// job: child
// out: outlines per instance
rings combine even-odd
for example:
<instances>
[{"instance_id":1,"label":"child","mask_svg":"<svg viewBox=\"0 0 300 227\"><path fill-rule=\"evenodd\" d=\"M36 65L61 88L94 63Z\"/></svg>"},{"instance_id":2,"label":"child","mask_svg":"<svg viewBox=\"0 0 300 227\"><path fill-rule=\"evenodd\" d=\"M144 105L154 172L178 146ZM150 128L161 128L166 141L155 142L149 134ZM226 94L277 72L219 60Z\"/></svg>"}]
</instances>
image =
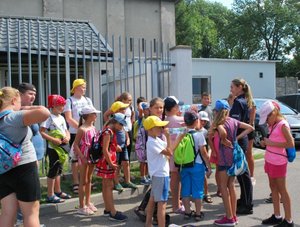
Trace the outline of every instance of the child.
<instances>
[{"instance_id":1,"label":"child","mask_svg":"<svg viewBox=\"0 0 300 227\"><path fill-rule=\"evenodd\" d=\"M172 196L172 208L173 212L181 214L184 214L185 210L184 206L182 204L181 206L180 197L181 185L179 172L177 167L175 166L173 156L172 157L171 155L169 164L170 164L171 179L170 184ZM169 96L164 99L164 113L162 118L164 121L164 119L170 122L168 126L170 128L178 128L183 126L184 124L184 120L182 116L178 116L179 110L179 105L181 105L184 103L177 101L179 100L175 97L173 96ZM170 136L172 146L173 144L176 139L176 134Z\"/></svg>"},{"instance_id":2,"label":"child","mask_svg":"<svg viewBox=\"0 0 300 227\"><path fill-rule=\"evenodd\" d=\"M86 82L85 80L80 78L73 81L73 85L71 91L72 96L71 97L67 99L64 111L66 121L67 121L69 128L69 129L71 136L69 143L71 147L75 139L78 127L80 117L79 114L81 110L84 106L90 105L93 106L92 100L87 97L85 97L86 89ZM73 189L72 187L73 193L77 194L78 192L79 183L78 166L78 161L77 157L74 153L73 149L71 149L70 154L70 155L72 171Z\"/></svg>"},{"instance_id":3,"label":"child","mask_svg":"<svg viewBox=\"0 0 300 227\"><path fill-rule=\"evenodd\" d=\"M70 139L70 134L67 128L66 122L64 118L61 114L63 112L66 101L62 96L58 95L48 95L48 107L51 111L51 114L49 118L41 124L40 130L42 137L48 141L47 154L49 158L49 170L47 176L47 197L46 201L49 203L60 203L65 201L65 199L70 199L71 196L61 191L60 180L60 176L62 173L63 165L67 158L67 153L62 146L68 144Z\"/></svg>"},{"instance_id":4,"label":"child","mask_svg":"<svg viewBox=\"0 0 300 227\"><path fill-rule=\"evenodd\" d=\"M235 177L229 176L227 175L227 171L231 166L233 162L233 150L232 146L233 142L242 138L252 131L253 127L245 123L237 121L237 120L229 117L229 105L227 101L223 100L217 100L215 106L215 110L217 113L212 125L212 130L218 133L221 141L219 145L219 153L217 163L217 168L219 172L219 185L226 214L220 219L214 221L214 224L221 226L233 226L238 223L236 215L236 202L237 204L234 182ZM244 129L237 137L237 129Z\"/></svg>"},{"instance_id":5,"label":"child","mask_svg":"<svg viewBox=\"0 0 300 227\"><path fill-rule=\"evenodd\" d=\"M131 188L135 189L138 187L130 181L130 169L129 156L127 148L127 146L129 143L129 138L128 134L123 127L123 130L120 130L116 132L117 141L118 145L122 148L122 151L117 153L117 159L119 167L115 175L115 185L114 189L120 192L124 191L123 187L127 188ZM111 105L110 109L105 112L105 120L110 113L121 113L125 115L125 120L128 124L128 121L126 121L127 117L125 114L127 108L128 108L129 104L124 103L120 101L116 101ZM119 182L120 169L122 166L124 174L125 181L123 185L123 186L122 186Z\"/></svg>"},{"instance_id":6,"label":"child","mask_svg":"<svg viewBox=\"0 0 300 227\"><path fill-rule=\"evenodd\" d=\"M109 216L110 219L114 221L125 221L129 218L123 214L115 209L113 198L114 179L115 177L116 171L118 167L117 162L116 152L121 152L122 148L117 144L116 132L121 131L126 124L125 115L121 113L115 113L109 121L107 122L102 130L103 135L101 140L101 144L103 153L103 157L97 165L97 175L102 178L102 194L105 208L104 215Z\"/></svg>"},{"instance_id":7,"label":"child","mask_svg":"<svg viewBox=\"0 0 300 227\"><path fill-rule=\"evenodd\" d=\"M91 215L98 210L90 201L92 173L94 169L94 165L92 165L88 156L93 137L97 135L97 131L94 126L97 116L96 114L101 112L89 105L82 108L80 112L79 128L78 128L76 136L74 142L73 147L76 154L78 158L79 170L80 174L79 187L79 206L78 213L85 215Z\"/></svg>"},{"instance_id":8,"label":"child","mask_svg":"<svg viewBox=\"0 0 300 227\"><path fill-rule=\"evenodd\" d=\"M170 143L162 140L158 137L162 134L162 129L170 122L166 121L161 121L160 117L154 116L149 116L143 123L145 129L148 133L147 150L148 163L149 173L151 177L152 183L152 187L150 199L147 208L146 227L152 227L152 220L155 202L159 203L158 204L158 210L157 214L158 224L159 227L165 227L165 218L166 206L168 198L169 184L169 170L168 157L171 156ZM169 135L165 129L165 133L169 142Z\"/></svg>"},{"instance_id":9,"label":"child","mask_svg":"<svg viewBox=\"0 0 300 227\"><path fill-rule=\"evenodd\" d=\"M138 126L133 128L137 128L137 136L135 145L135 149L138 160L140 163L140 183L143 185L148 185L152 182L148 179L148 167L147 163L146 146L147 138L148 136L142 124L143 121L150 115L149 108L149 104L144 102L142 102L139 107L142 111L143 117L139 119L134 124Z\"/></svg>"},{"instance_id":10,"label":"child","mask_svg":"<svg viewBox=\"0 0 300 227\"><path fill-rule=\"evenodd\" d=\"M190 196L195 203L196 211L194 215L195 221L199 221L203 219L204 215L201 211L201 201L204 195L203 191L204 187L205 171L205 164L208 168L207 176L209 177L211 173L211 169L208 156L205 145L206 145L206 141L204 136L202 132L197 132L196 129L199 123L198 116L195 112L191 111L189 112L185 112L184 117L184 121L188 129L187 133L191 133L194 141L194 145L197 153L194 166L192 167L182 167L180 173L182 186L181 189L181 194L183 202L185 209L185 213L184 218L189 219L192 217L193 213L190 208Z\"/></svg>"},{"instance_id":11,"label":"child","mask_svg":"<svg viewBox=\"0 0 300 227\"><path fill-rule=\"evenodd\" d=\"M262 224L269 225L274 225L278 227L289 226L294 226L294 224L291 215L291 202L289 194L287 190L286 183L287 165L286 148L294 147L294 140L290 132L290 128L288 122L284 118L280 112L280 107L276 102L272 101L266 101L262 106L259 113L260 115L260 119L259 124L261 125L266 122L269 127L269 138L265 138L261 141L261 145L266 147L265 160L265 171L267 174L269 179L269 183L272 195L274 213L271 217L266 219L262 221ZM285 214L285 218L283 219L280 213L280 197L283 204Z\"/></svg>"}]
</instances>

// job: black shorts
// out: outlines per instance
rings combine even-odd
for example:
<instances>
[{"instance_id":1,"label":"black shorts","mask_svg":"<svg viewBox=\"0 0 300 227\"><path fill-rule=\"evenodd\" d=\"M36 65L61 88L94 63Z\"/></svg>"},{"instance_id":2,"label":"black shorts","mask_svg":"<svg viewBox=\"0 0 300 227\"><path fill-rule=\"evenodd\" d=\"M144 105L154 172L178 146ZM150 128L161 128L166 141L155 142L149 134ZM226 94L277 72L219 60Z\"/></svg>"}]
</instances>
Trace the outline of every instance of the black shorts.
<instances>
[{"instance_id":1,"label":"black shorts","mask_svg":"<svg viewBox=\"0 0 300 227\"><path fill-rule=\"evenodd\" d=\"M47 176L49 178L53 179L57 176L61 175L62 171L62 165L59 161L59 157L57 153L54 149L48 148L47 147L47 152L49 159L49 170Z\"/></svg>"},{"instance_id":2,"label":"black shorts","mask_svg":"<svg viewBox=\"0 0 300 227\"><path fill-rule=\"evenodd\" d=\"M248 136L248 140L251 140L255 138L255 131L253 131L249 133Z\"/></svg>"},{"instance_id":3,"label":"black shorts","mask_svg":"<svg viewBox=\"0 0 300 227\"><path fill-rule=\"evenodd\" d=\"M123 149L123 150L122 152L118 152L116 153L117 155L117 161L118 165L121 165L122 161L129 161L129 155L127 149Z\"/></svg>"},{"instance_id":4,"label":"black shorts","mask_svg":"<svg viewBox=\"0 0 300 227\"><path fill-rule=\"evenodd\" d=\"M40 188L40 184L38 172L37 162L35 161L30 163L18 166L5 173L0 175L0 200L9 195L15 193L18 200L25 202L33 202L41 199L41 195Z\"/></svg>"}]
</instances>

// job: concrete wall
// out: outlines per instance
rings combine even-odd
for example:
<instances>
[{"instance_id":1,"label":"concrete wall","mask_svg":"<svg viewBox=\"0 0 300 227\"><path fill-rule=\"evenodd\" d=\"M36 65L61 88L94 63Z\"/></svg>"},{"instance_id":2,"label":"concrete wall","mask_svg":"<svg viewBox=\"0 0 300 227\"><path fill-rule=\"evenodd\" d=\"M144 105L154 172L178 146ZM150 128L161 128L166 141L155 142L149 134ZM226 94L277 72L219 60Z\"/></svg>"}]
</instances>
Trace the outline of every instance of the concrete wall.
<instances>
[{"instance_id":1,"label":"concrete wall","mask_svg":"<svg viewBox=\"0 0 300 227\"><path fill-rule=\"evenodd\" d=\"M276 78L276 96L284 95L287 94L291 94L298 93L298 78L296 77L285 77L283 78Z\"/></svg>"}]
</instances>

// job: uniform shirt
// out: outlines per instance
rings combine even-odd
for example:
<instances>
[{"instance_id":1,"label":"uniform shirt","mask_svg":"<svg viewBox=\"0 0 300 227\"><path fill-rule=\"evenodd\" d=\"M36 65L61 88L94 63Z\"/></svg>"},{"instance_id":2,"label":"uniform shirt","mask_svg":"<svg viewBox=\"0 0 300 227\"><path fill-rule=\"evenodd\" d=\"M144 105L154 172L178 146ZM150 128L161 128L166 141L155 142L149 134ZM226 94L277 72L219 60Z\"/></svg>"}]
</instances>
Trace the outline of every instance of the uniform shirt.
<instances>
[{"instance_id":1,"label":"uniform shirt","mask_svg":"<svg viewBox=\"0 0 300 227\"><path fill-rule=\"evenodd\" d=\"M159 138L159 137L154 138L148 135L148 139L146 144L146 148L148 164L148 168L150 176L163 177L169 176L169 172L170 170L168 160L168 158L164 155L160 153L167 148L167 143Z\"/></svg>"}]
</instances>

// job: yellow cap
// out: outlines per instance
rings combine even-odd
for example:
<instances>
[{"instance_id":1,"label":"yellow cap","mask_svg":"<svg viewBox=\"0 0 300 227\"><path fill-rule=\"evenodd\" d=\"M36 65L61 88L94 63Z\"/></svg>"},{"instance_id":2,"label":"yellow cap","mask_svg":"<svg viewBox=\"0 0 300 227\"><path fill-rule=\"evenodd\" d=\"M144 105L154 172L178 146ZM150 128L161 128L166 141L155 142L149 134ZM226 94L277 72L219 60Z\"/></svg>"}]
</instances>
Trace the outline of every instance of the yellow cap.
<instances>
[{"instance_id":1,"label":"yellow cap","mask_svg":"<svg viewBox=\"0 0 300 227\"><path fill-rule=\"evenodd\" d=\"M114 113L120 110L121 109L127 108L130 104L126 104L120 101L118 101L114 102L111 106L111 108L110 108L113 113Z\"/></svg>"},{"instance_id":2,"label":"yellow cap","mask_svg":"<svg viewBox=\"0 0 300 227\"><path fill-rule=\"evenodd\" d=\"M73 81L73 86L71 90L72 95L74 92L74 90L75 88L84 84L86 84L85 80L83 79L77 79Z\"/></svg>"},{"instance_id":3,"label":"yellow cap","mask_svg":"<svg viewBox=\"0 0 300 227\"><path fill-rule=\"evenodd\" d=\"M148 117L144 120L143 125L145 129L145 130L149 130L154 127L161 127L165 126L170 122L168 121L162 121L159 117L155 116L150 116Z\"/></svg>"}]
</instances>

